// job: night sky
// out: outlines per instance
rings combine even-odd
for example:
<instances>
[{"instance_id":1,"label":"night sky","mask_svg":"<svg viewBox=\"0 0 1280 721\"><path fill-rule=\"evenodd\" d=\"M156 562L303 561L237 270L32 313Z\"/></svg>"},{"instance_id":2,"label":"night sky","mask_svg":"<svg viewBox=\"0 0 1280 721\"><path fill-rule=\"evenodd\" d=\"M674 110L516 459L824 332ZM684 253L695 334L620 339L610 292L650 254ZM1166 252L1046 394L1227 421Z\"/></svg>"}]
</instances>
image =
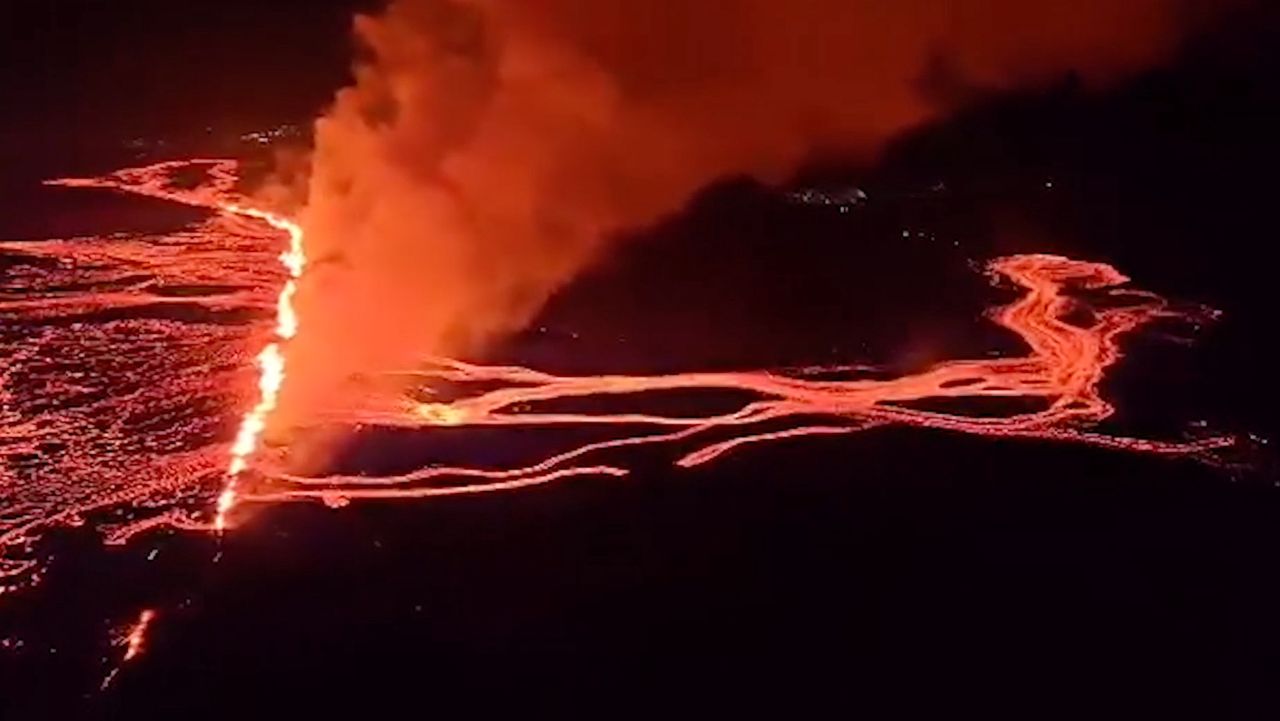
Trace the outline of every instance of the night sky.
<instances>
[{"instance_id":1,"label":"night sky","mask_svg":"<svg viewBox=\"0 0 1280 721\"><path fill-rule=\"evenodd\" d=\"M351 54L349 39L352 14L362 3L333 0L256 2L249 0L177 3L154 0L25 0L0 7L0 92L5 100L0 122L6 152L14 152L34 142L54 144L67 136L102 139L160 134L185 134L208 127L246 130L313 116L346 80Z\"/></svg>"}]
</instances>

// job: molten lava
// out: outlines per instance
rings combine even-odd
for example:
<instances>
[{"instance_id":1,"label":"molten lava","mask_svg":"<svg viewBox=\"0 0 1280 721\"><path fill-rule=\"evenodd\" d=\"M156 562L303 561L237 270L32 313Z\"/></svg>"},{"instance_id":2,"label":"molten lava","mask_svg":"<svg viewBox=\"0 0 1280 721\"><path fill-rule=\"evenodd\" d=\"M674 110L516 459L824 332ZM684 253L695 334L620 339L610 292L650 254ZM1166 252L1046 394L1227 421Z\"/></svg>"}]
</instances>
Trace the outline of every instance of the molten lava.
<instances>
[{"instance_id":1,"label":"molten lava","mask_svg":"<svg viewBox=\"0 0 1280 721\"><path fill-rule=\"evenodd\" d=\"M285 360L280 344L294 337L298 330L298 318L293 303L298 281L305 269L306 263L302 228L290 220L268 212L233 204L220 204L220 208L234 214L263 220L273 227L286 232L290 240L289 248L280 255L280 260L289 272L289 277L282 289L277 301L276 341L266 346L257 358L260 371L258 403L244 416L231 451L231 457L227 470L228 480L217 500L214 528L221 533L226 527L227 515L236 503L238 478L248 467L249 461L257 447L269 416L276 407L280 390L285 380Z\"/></svg>"},{"instance_id":2,"label":"molten lava","mask_svg":"<svg viewBox=\"0 0 1280 721\"><path fill-rule=\"evenodd\" d=\"M50 184L69 187L112 188L150 197L219 210L238 216L259 220L288 235L289 246L278 258L289 274L277 298L275 339L257 355L259 400L243 417L231 449L227 470L227 481L217 499L214 529L220 532L225 529L228 513L236 503L238 477L248 469L250 459L257 449L268 418L277 405L280 390L285 380L285 358L280 345L294 337L298 330L298 318L293 302L298 282L307 266L301 226L285 217L231 200L231 189L236 180L235 161L197 159L189 161L174 161L119 171L103 178L54 180ZM189 191L174 188L171 181L174 172L208 164L209 182Z\"/></svg>"},{"instance_id":3,"label":"molten lava","mask_svg":"<svg viewBox=\"0 0 1280 721\"><path fill-rule=\"evenodd\" d=\"M138 620L126 636L126 651L122 660L126 662L136 658L142 652L147 630L155 616L155 612L149 608L141 612Z\"/></svg>"},{"instance_id":4,"label":"molten lava","mask_svg":"<svg viewBox=\"0 0 1280 721\"><path fill-rule=\"evenodd\" d=\"M590 427L610 436L558 450L534 462L505 468L435 465L389 476L344 475L305 477L290 473L260 442L286 382L287 342L304 332L294 300L308 268L304 230L289 219L251 207L234 193L235 161L196 159L125 170L100 178L51 181L60 186L106 188L219 211L182 232L158 235L122 234L87 238L0 243L0 251L12 259L0 303L0 339L7 353L0 369L0 439L7 448L0 469L0 579L33 579L43 561L32 551L42 532L55 525L83 523L91 512L111 543L155 527L223 531L233 509L247 504L312 499L340 508L355 499L408 498L499 492L580 476L621 476L630 473L617 449L662 443L678 450L674 465L691 468L753 444L806 436L841 435L892 423L982 435L1080 442L1130 451L1206 458L1233 439L1157 440L1107 434L1095 430L1114 410L1098 391L1104 374L1119 359L1121 336L1159 317L1189 317L1155 295L1122 287L1129 280L1112 266L1049 255L1019 255L994 260L988 270L1020 288L1020 298L990 313L992 320L1020 336L1030 350L1025 356L945 361L916 374L884 379L851 367L774 371L568 376L523 367L482 365L449 358L425 359L418 369L386 369L386 373L411 383L373 384L358 408L338 407L316 423L418 429L435 436L477 428ZM745 394L748 400L732 411L694 414L626 409L639 395L707 390ZM965 403L992 398L1035 399L1038 410L980 418L960 412ZM1085 326L1066 322L1079 290L1106 299ZM251 403L235 397L256 357L257 396ZM176 175L202 169L209 180L195 188L178 188ZM247 405L232 439L226 440L227 414ZM954 411L925 410L920 401L946 401ZM432 395L443 383L458 391L450 401ZM287 250L279 253L280 233L287 234Z\"/></svg>"},{"instance_id":5,"label":"molten lava","mask_svg":"<svg viewBox=\"0 0 1280 721\"><path fill-rule=\"evenodd\" d=\"M1124 290L1130 304L1096 310L1093 324L1083 328L1062 320L1070 308L1069 289L1108 292L1129 280L1110 266L1049 255L1019 255L995 260L989 269L1022 287L1024 296L993 314L994 321L1017 333L1032 350L1028 357L944 362L916 375L884 380L810 380L763 371L736 373L695 373L649 376L558 376L520 367L477 365L441 358L416 373L425 381L478 386L486 389L448 403L432 402L347 414L342 420L367 426L413 427L598 425L676 427L676 432L630 436L580 446L525 468L498 470L436 466L392 477L338 476L318 478L278 475L285 488L249 496L245 500L270 502L311 497L333 502L356 498L418 497L499 491L579 475L628 473L613 465L565 466L571 460L619 446L681 442L715 432L730 433L730 437L694 448L675 461L681 468L703 464L744 445L801 436L844 434L892 423L1003 437L1026 437L1081 442L1141 452L1168 454L1201 454L1232 443L1226 436L1174 442L1106 435L1086 430L1114 413L1097 389L1107 368L1119 359L1119 336L1153 319L1176 314L1156 295ZM742 390L759 398L730 413L701 416L634 413L560 412L529 410L550 401L692 389ZM999 417L977 417L911 408L908 403L929 399L965 400L991 397L1045 399L1050 405L1044 410ZM796 419L830 418L829 423L747 433L744 429ZM456 484L458 478L479 478L480 484Z\"/></svg>"}]
</instances>

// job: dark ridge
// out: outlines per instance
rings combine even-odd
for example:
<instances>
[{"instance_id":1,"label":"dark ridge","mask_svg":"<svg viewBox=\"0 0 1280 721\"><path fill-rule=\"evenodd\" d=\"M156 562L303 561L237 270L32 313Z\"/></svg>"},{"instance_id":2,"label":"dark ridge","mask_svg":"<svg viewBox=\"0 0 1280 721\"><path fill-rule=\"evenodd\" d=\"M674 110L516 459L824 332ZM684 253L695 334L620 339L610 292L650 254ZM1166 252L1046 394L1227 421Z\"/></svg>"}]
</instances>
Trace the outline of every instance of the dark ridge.
<instances>
[{"instance_id":1,"label":"dark ridge","mask_svg":"<svg viewBox=\"0 0 1280 721\"><path fill-rule=\"evenodd\" d=\"M1079 302L1072 301L1067 311L1058 315L1058 320L1075 327L1083 329L1087 329L1093 327L1097 321L1097 316L1094 310L1089 306Z\"/></svg>"},{"instance_id":2,"label":"dark ridge","mask_svg":"<svg viewBox=\"0 0 1280 721\"><path fill-rule=\"evenodd\" d=\"M208 285L158 285L148 289L151 294L160 297L194 297L230 295L247 288L243 286L210 284Z\"/></svg>"},{"instance_id":3,"label":"dark ridge","mask_svg":"<svg viewBox=\"0 0 1280 721\"><path fill-rule=\"evenodd\" d=\"M977 418L997 418L1046 411L1052 404L1051 398L1019 396L1020 397L971 397L959 398L937 397L909 401L886 403L885 405L935 413Z\"/></svg>"},{"instance_id":4,"label":"dark ridge","mask_svg":"<svg viewBox=\"0 0 1280 721\"><path fill-rule=\"evenodd\" d=\"M760 398L756 394L734 389L691 388L687 389L654 390L631 394L599 395L574 398L564 398L521 404L506 408L508 412L537 414L556 413L592 413L625 412L629 414L658 414L681 417L692 417L720 413L731 413Z\"/></svg>"},{"instance_id":5,"label":"dark ridge","mask_svg":"<svg viewBox=\"0 0 1280 721\"><path fill-rule=\"evenodd\" d=\"M88 322L99 323L134 320L169 320L185 323L232 326L243 325L266 320L273 316L274 310L243 308L213 309L194 303L156 303L120 308L113 308L81 314L62 316L45 321L49 324L68 324Z\"/></svg>"}]
</instances>

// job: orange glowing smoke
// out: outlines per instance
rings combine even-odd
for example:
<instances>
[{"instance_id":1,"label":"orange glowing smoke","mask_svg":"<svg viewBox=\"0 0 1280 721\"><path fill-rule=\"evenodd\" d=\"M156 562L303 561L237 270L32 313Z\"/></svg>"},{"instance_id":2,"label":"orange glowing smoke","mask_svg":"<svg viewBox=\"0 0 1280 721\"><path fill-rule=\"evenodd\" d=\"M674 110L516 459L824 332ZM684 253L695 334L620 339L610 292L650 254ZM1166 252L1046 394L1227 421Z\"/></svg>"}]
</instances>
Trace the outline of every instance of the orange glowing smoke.
<instances>
[{"instance_id":1,"label":"orange glowing smoke","mask_svg":"<svg viewBox=\"0 0 1280 721\"><path fill-rule=\"evenodd\" d=\"M275 422L306 425L321 408L358 402L350 380L409 366L425 356L482 354L493 339L523 326L552 294L609 251L618 238L679 211L691 196L720 178L750 176L767 183L781 182L812 157L869 160L894 136L999 91L1050 85L1072 73L1089 89L1112 84L1170 57L1193 24L1187 0L687 0L392 0L382 12L355 20L356 41L361 45L352 86L342 89L317 123L308 177L280 179L296 192L311 256L335 261L317 265L297 304L308 329L290 349L295 362ZM1219 9L1238 0L1215 0Z\"/></svg>"}]
</instances>

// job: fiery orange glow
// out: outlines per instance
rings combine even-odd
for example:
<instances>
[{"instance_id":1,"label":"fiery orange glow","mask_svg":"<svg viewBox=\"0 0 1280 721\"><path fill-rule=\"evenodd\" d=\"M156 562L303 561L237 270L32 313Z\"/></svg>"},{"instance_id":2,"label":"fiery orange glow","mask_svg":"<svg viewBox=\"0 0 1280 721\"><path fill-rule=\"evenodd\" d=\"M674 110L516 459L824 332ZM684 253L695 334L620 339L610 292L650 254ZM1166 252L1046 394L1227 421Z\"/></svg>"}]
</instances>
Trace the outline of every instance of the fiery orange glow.
<instances>
[{"instance_id":1,"label":"fiery orange glow","mask_svg":"<svg viewBox=\"0 0 1280 721\"><path fill-rule=\"evenodd\" d=\"M310 478L284 474L274 477L284 488L248 496L245 500L271 502L303 498L335 499L423 497L499 491L578 475L626 473L616 466L565 466L569 461L618 446L682 442L721 431L731 436L693 449L675 461L681 468L701 465L748 444L805 436L845 434L887 424L902 424L989 436L1074 441L1140 452L1200 456L1234 442L1220 436L1184 441L1163 441L1107 435L1087 430L1110 416L1114 409L1097 390L1107 368L1120 359L1119 337L1156 318L1179 316L1158 295L1117 288L1129 280L1110 266L1049 255L1023 255L999 259L989 265L993 273L1016 283L1025 295L992 315L996 322L1017 333L1032 351L1027 357L944 362L918 374L887 380L811 380L764 371L736 373L694 373L651 376L558 376L520 367L477 365L439 358L417 373L424 383L443 381L487 389L448 403L421 403L404 410L389 402L384 410L367 410L342 416L348 423L404 427L612 425L628 428L645 426L681 428L673 433L638 435L584 445L525 468L504 470L434 467L391 477L341 476ZM578 413L529 410L548 401L694 389L742 390L759 397L734 412L708 416L589 412ZM926 399L959 401L990 398L1044 399L1047 409L998 417L979 417L913 408L909 404ZM1096 309L1094 322L1085 328L1064 321L1074 289L1125 296L1128 304ZM746 428L822 416L839 423L750 432ZM457 483L466 478L482 479L475 485Z\"/></svg>"},{"instance_id":2,"label":"fiery orange glow","mask_svg":"<svg viewBox=\"0 0 1280 721\"><path fill-rule=\"evenodd\" d=\"M1136 452L1208 459L1234 439L1216 435L1171 440L1121 436L1098 428L1115 410L1098 390L1109 368L1120 359L1122 336L1158 318L1203 319L1126 285L1129 279L1111 266L1050 255L1020 255L997 259L987 266L993 277L1014 283L1022 295L990 313L990 319L1018 335L1029 349L1025 356L944 361L915 374L886 379L855 365L794 371L695 372L663 375L559 375L524 367L476 364L450 358L432 358L411 369L383 369L403 382L369 385L357 406L338 406L311 420L329 426L416 428L431 434L465 433L469 428L592 428L612 436L560 449L532 462L496 468L441 464L386 476L300 476L261 446L263 434L286 386L286 344L307 333L294 302L307 270L305 230L289 219L251 207L234 193L235 162L198 159L124 170L102 178L53 181L58 185L113 189L220 211L185 235L152 238L118 235L87 239L0 244L0 250L30 258L31 274L13 274L27 291L16 300L0 299L0 313L17 335L5 336L10 360L0 372L0 391L8 398L0 432L13 449L0 469L28 482L0 483L0 497L9 513L0 518L0 581L37 574L40 562L24 553L46 528L84 522L88 513L106 513L105 539L113 544L159 526L219 532L229 527L231 511L244 505L312 499L339 508L359 499L415 498L505 492L571 478L630 474L620 448L669 445L679 468L701 465L753 445L803 437L843 435L892 424L998 437L1077 442ZM750 398L735 410L698 414L627 410L638 395L712 389L745 393ZM256 345L257 394L229 443L218 439L218 410L243 402L226 395L253 357L237 349ZM1038 409L983 417L965 413L965 404L991 397L1035 400ZM230 329L216 315L244 310L273 320L261 334ZM1099 299L1086 325L1065 320L1084 292ZM202 167L209 180L195 188L176 188L174 174ZM431 392L443 382L459 392L451 401L435 400ZM220 480L211 513L208 487ZM278 252L281 231L289 238L284 254Z\"/></svg>"},{"instance_id":3,"label":"fiery orange glow","mask_svg":"<svg viewBox=\"0 0 1280 721\"><path fill-rule=\"evenodd\" d=\"M1076 0L1072 2L893 0L728 0L666 3L588 0L465 2L390 0L353 23L357 53L351 77L316 121L306 171L281 178L281 189L306 202L300 214L312 257L342 258L341 267L317 267L301 305L317 319L290 352L295 364L278 420L286 426L305 424L356 376L373 376L439 354L471 356L533 320L547 300L631 233L678 212L702 189L726 177L749 177L767 184L786 182L807 161L817 157L872 162L892 138L936 121L995 91L1047 89L1069 74L1088 87L1107 87L1168 58L1210 11L1184 12L1185 0Z\"/></svg>"},{"instance_id":4,"label":"fiery orange glow","mask_svg":"<svg viewBox=\"0 0 1280 721\"><path fill-rule=\"evenodd\" d=\"M49 557L36 546L48 528L93 522L109 544L123 543L139 532L165 527L204 531L225 529L241 475L262 452L261 435L284 380L285 343L298 332L293 300L305 262L300 229L287 219L252 207L235 193L236 163L228 160L194 159L127 169L103 177L49 181L52 186L110 189L216 211L172 233L116 233L76 238L0 242L9 265L0 283L6 292L0 299L0 440L0 594L37 582ZM239 394L251 366L257 369L256 398L246 404ZM233 438L225 440L231 412L239 418ZM273 328L263 328L253 319L270 314ZM281 255L281 230L289 240Z\"/></svg>"},{"instance_id":5,"label":"fiery orange glow","mask_svg":"<svg viewBox=\"0 0 1280 721\"><path fill-rule=\"evenodd\" d=\"M156 614L152 609L146 609L141 612L138 620L126 637L126 652L122 660L126 662L138 657L143 650L147 631Z\"/></svg>"},{"instance_id":6,"label":"fiery orange glow","mask_svg":"<svg viewBox=\"0 0 1280 721\"><path fill-rule=\"evenodd\" d=\"M255 451L265 430L268 417L277 406L280 391L285 379L285 358L281 350L281 343L291 339L298 333L298 318L293 303L298 281L305 269L306 257L303 245L303 229L296 223L275 214L231 203L219 204L221 209L234 214L263 220L276 229L286 231L290 240L289 248L280 255L280 260L290 274L277 299L276 342L268 344L258 356L258 365L260 370L259 401L243 418L233 446L227 472L228 480L217 500L214 527L219 533L226 528L228 515L236 503L238 478L248 468L249 460Z\"/></svg>"},{"instance_id":7,"label":"fiery orange glow","mask_svg":"<svg viewBox=\"0 0 1280 721\"><path fill-rule=\"evenodd\" d=\"M248 469L250 459L258 447L269 416L277 406L280 391L285 379L285 358L280 346L298 333L298 319L293 300L306 265L303 230L299 224L283 216L228 199L236 179L234 161L198 159L190 161L174 161L120 171L104 178L54 180L51 184L73 187L95 187L119 189L137 194L199 207L215 209L234 215L259 220L287 234L290 245L278 258L289 274L278 296L276 304L276 341L268 344L257 357L259 372L259 401L244 415L231 448L227 471L227 481L217 499L214 529L220 532L226 528L228 514L236 503L238 477ZM193 191L174 189L170 182L173 172L207 164L210 181Z\"/></svg>"}]
</instances>

